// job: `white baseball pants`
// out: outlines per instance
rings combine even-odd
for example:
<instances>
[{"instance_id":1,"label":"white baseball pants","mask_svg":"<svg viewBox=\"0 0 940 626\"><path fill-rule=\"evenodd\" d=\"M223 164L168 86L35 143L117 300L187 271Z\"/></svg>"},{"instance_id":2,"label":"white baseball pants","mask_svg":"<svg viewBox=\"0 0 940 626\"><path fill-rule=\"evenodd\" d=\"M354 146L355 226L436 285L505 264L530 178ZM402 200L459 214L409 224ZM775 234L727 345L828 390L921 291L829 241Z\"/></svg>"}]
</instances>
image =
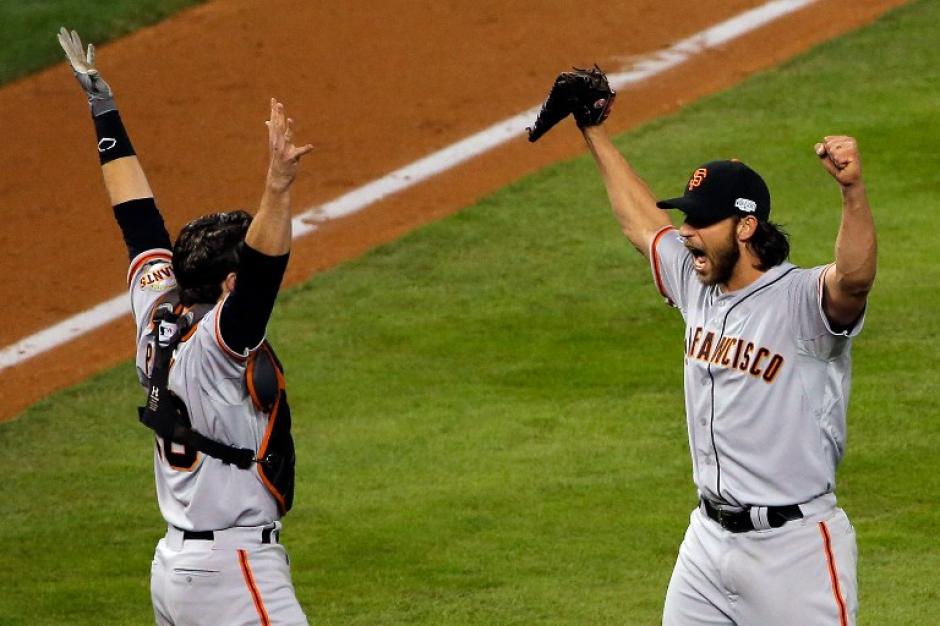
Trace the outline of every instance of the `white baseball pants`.
<instances>
[{"instance_id":1,"label":"white baseball pants","mask_svg":"<svg viewBox=\"0 0 940 626\"><path fill-rule=\"evenodd\" d=\"M157 545L151 572L151 591L156 624L160 626L235 626L308 625L307 619L297 600L291 579L287 553L278 542L261 543L263 527L230 529L214 532L213 540L191 539L184 541L182 531L171 527ZM280 530L280 523L276 521L276 530Z\"/></svg>"},{"instance_id":2,"label":"white baseball pants","mask_svg":"<svg viewBox=\"0 0 940 626\"><path fill-rule=\"evenodd\" d=\"M834 505L834 497L828 496L802 507L805 517L774 529L731 533L706 516L700 507L693 511L667 591L662 624L666 626L855 626L857 613L856 548L855 532L845 513Z\"/></svg>"}]
</instances>

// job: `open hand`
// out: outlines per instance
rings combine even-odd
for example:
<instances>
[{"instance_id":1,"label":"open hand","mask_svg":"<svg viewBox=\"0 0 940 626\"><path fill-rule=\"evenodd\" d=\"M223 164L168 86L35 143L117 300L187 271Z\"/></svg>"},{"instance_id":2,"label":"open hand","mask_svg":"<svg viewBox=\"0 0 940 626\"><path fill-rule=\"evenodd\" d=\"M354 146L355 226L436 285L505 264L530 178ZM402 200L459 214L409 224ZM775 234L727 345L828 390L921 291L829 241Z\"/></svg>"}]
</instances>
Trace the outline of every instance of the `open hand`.
<instances>
[{"instance_id":1,"label":"open hand","mask_svg":"<svg viewBox=\"0 0 940 626\"><path fill-rule=\"evenodd\" d=\"M271 97L271 106L269 119L266 123L269 133L269 139L270 161L268 175L268 181L274 188L282 190L290 186L296 175L301 157L312 151L313 147L310 143L299 147L293 144L293 120L287 116L283 104Z\"/></svg>"}]
</instances>

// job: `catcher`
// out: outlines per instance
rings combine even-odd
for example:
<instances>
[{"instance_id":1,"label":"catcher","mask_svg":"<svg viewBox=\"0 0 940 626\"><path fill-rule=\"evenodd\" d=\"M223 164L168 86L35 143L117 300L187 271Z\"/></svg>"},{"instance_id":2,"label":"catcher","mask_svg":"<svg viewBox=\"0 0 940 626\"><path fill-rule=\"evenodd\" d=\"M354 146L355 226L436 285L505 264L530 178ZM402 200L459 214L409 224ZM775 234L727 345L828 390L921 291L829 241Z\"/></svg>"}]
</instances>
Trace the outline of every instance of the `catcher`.
<instances>
[{"instance_id":1,"label":"catcher","mask_svg":"<svg viewBox=\"0 0 940 626\"><path fill-rule=\"evenodd\" d=\"M281 518L292 506L294 486L294 448L283 371L264 335L288 260L291 238L291 190L301 159L313 146L293 144L292 122L279 102L271 99L268 132L269 167L256 217L242 211L210 214L188 223L172 245L149 185L114 102L112 92L95 67L94 46L84 49L77 33L61 29L58 39L91 106L103 178L129 253L128 290L136 324L137 370L140 382L148 391L139 419L154 432L154 467L158 504L168 530L156 547L151 574L151 595L157 625L302 624L308 623L294 593L286 551L280 543Z\"/></svg>"},{"instance_id":2,"label":"catcher","mask_svg":"<svg viewBox=\"0 0 940 626\"><path fill-rule=\"evenodd\" d=\"M855 531L834 497L836 470L844 454L851 371L851 343L862 329L867 299L876 275L876 238L856 141L848 136L827 136L814 147L821 164L837 183L842 195L842 216L832 264L802 270L788 262L789 238L770 220L771 202L768 187L756 172L738 160L711 161L695 169L679 197L656 202L648 187L615 148L601 125L615 96L604 75L597 67L560 74L529 135L532 142L569 114L573 115L601 172L615 216L628 240L649 260L657 289L682 315L686 325L684 348L685 403L694 481L699 495L665 596L664 625L726 625L855 624L857 604ZM677 230L662 209L678 209L685 220Z\"/></svg>"}]
</instances>

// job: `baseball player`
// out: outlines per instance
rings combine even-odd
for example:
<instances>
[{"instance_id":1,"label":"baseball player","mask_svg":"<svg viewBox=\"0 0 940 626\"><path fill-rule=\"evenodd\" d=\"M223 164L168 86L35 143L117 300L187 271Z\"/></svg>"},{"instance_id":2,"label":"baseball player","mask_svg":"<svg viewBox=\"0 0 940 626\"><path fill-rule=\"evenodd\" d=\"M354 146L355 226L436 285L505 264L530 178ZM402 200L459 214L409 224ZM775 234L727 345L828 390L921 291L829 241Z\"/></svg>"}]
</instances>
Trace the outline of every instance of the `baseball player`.
<instances>
[{"instance_id":1,"label":"baseball player","mask_svg":"<svg viewBox=\"0 0 940 626\"><path fill-rule=\"evenodd\" d=\"M151 594L157 625L307 624L294 592L287 555L279 540L282 516L290 509L293 497L294 451L282 368L265 339L265 331L288 260L291 237L290 191L301 159L313 146L294 146L291 123L282 104L272 99L267 123L270 160L260 206L254 218L242 211L210 214L188 223L172 246L149 185L116 108L110 88L95 68L93 45L84 50L78 34L61 29L58 40L90 102L104 181L129 252L128 290L136 324L137 368L140 381L147 389L147 402L140 412L141 421L155 431L154 468L159 508L169 528L156 547L151 574Z\"/></svg>"},{"instance_id":2,"label":"baseball player","mask_svg":"<svg viewBox=\"0 0 940 626\"><path fill-rule=\"evenodd\" d=\"M684 364L685 401L694 481L699 495L667 590L663 618L664 625L854 625L857 605L855 532L844 512L835 505L835 471L845 451L851 341L860 331L876 267L876 237L854 138L830 135L814 146L821 164L837 182L842 192L842 216L833 263L804 270L788 262L789 244L786 235L770 221L771 199L767 186L756 172L738 160L711 161L694 170L681 196L659 202L610 141L602 125L614 95L601 71L576 71L561 75L552 91L562 111L548 111L529 132L537 136L569 113L574 115L603 178L615 216L628 240L649 259L656 288L685 319ZM679 209L685 221L676 230L662 209Z\"/></svg>"}]
</instances>

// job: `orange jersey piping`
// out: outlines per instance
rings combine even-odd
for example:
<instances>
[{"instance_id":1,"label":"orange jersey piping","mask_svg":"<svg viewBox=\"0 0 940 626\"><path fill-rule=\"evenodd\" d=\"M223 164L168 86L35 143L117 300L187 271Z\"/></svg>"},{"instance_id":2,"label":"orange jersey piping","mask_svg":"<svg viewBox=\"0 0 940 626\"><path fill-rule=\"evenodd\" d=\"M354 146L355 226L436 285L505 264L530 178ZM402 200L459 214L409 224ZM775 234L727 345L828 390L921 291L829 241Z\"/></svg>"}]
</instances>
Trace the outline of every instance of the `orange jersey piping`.
<instances>
[{"instance_id":1,"label":"orange jersey piping","mask_svg":"<svg viewBox=\"0 0 940 626\"><path fill-rule=\"evenodd\" d=\"M148 263L159 260L172 262L172 251L165 249L153 249L144 252L135 257L130 264L127 276L127 281L128 287L130 287L132 279L141 268Z\"/></svg>"},{"instance_id":2,"label":"orange jersey piping","mask_svg":"<svg viewBox=\"0 0 940 626\"><path fill-rule=\"evenodd\" d=\"M222 348L223 352L236 361L243 362L247 359L247 356L237 353L227 346L222 337L220 329L220 321L222 309L227 298L228 298L228 294L227 294L217 306L216 304L216 312L214 328L215 332L214 334L217 344Z\"/></svg>"},{"instance_id":3,"label":"orange jersey piping","mask_svg":"<svg viewBox=\"0 0 940 626\"><path fill-rule=\"evenodd\" d=\"M663 235L675 228L671 224L661 228L653 237L650 248L650 259L656 286L661 295L667 300L670 306L675 306L673 301L666 292L659 266L659 255L657 251L658 244Z\"/></svg>"}]
</instances>

